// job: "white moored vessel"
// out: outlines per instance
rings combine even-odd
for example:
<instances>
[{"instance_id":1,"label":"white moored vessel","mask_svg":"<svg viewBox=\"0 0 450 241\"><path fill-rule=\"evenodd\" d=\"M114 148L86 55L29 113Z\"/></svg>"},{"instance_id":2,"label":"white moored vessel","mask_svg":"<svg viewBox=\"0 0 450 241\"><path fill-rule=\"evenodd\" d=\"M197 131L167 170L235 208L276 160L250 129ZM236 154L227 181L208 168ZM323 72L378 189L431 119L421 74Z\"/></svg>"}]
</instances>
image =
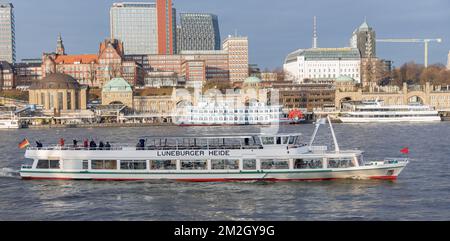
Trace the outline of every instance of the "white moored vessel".
<instances>
[{"instance_id":1,"label":"white moored vessel","mask_svg":"<svg viewBox=\"0 0 450 241\"><path fill-rule=\"evenodd\" d=\"M374 100L376 101L364 101L356 103L344 103L342 112L338 118L344 123L359 123L382 122L430 122L441 121L439 114L433 107L419 104L401 105L382 105L382 101Z\"/></svg>"},{"instance_id":2,"label":"white moored vessel","mask_svg":"<svg viewBox=\"0 0 450 241\"><path fill-rule=\"evenodd\" d=\"M358 179L396 179L408 163L408 159L387 159L382 161L364 162L363 153L356 150L340 151L330 122L330 127L333 135L335 150L329 151L324 146L312 146L320 124L318 123L309 144L304 144L300 134L271 135L210 136L198 137L154 137L140 140L137 146L123 146L115 145L106 148L66 146L31 147L26 150L25 158L30 159L30 164L22 166L20 174L23 179L113 180L166 180L204 182L225 181L253 181L257 180L278 181L324 180L353 178Z\"/></svg>"},{"instance_id":3,"label":"white moored vessel","mask_svg":"<svg viewBox=\"0 0 450 241\"><path fill-rule=\"evenodd\" d=\"M178 117L176 122L183 126L194 126L227 125L266 125L276 123L280 123L282 120L282 106L272 106L257 102L251 102L247 105L238 106L232 101L213 102L201 101L195 106L185 106L185 114Z\"/></svg>"},{"instance_id":4,"label":"white moored vessel","mask_svg":"<svg viewBox=\"0 0 450 241\"><path fill-rule=\"evenodd\" d=\"M19 129L23 127L23 123L17 118L14 116L12 112L8 115L0 115L0 129Z\"/></svg>"}]
</instances>

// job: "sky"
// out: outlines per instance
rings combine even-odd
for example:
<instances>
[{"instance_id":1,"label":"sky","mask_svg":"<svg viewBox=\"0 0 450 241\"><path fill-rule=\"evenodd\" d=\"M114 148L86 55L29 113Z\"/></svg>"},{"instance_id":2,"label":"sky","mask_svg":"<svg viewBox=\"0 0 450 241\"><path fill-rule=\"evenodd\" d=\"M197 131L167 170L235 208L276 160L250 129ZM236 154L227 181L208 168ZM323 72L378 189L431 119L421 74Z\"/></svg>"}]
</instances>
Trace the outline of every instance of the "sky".
<instances>
[{"instance_id":1,"label":"sky","mask_svg":"<svg viewBox=\"0 0 450 241\"><path fill-rule=\"evenodd\" d=\"M222 39L230 34L236 34L249 37L250 64L259 64L261 69L281 67L287 54L299 48L310 48L312 44L313 16L317 16L319 40L319 47L345 47L349 45L349 40L354 29L358 27L366 18L369 25L375 29L378 38L443 38L443 43L430 45L430 64L437 63L446 64L450 45L450 1L446 0L318 0L311 1L297 0L174 0L174 5L178 12L193 12L212 13L218 15ZM107 0L8 0L14 4L16 28L16 42L17 60L25 58L40 58L43 52L51 52L55 50L58 32L62 34L66 50L70 54L97 53L100 42L109 36L109 9L113 3L121 1ZM377 57L393 60L396 67L406 62L412 61L424 63L424 48L422 44L415 43L377 43ZM127 1L143 2L143 0L129 0Z\"/></svg>"}]
</instances>

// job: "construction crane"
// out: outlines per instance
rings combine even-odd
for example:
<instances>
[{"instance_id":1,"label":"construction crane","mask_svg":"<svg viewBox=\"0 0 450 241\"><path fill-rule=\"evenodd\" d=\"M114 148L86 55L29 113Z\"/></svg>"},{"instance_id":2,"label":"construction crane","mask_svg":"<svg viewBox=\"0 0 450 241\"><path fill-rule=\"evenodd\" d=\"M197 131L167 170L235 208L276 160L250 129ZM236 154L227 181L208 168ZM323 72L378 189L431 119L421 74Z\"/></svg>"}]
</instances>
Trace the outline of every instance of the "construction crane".
<instances>
[{"instance_id":1,"label":"construction crane","mask_svg":"<svg viewBox=\"0 0 450 241\"><path fill-rule=\"evenodd\" d=\"M438 39L378 39L375 41L379 42L398 43L424 43L425 49L425 54L424 63L425 67L428 67L428 52L429 44L430 42L434 42L441 43L443 40L440 38L436 38Z\"/></svg>"}]
</instances>

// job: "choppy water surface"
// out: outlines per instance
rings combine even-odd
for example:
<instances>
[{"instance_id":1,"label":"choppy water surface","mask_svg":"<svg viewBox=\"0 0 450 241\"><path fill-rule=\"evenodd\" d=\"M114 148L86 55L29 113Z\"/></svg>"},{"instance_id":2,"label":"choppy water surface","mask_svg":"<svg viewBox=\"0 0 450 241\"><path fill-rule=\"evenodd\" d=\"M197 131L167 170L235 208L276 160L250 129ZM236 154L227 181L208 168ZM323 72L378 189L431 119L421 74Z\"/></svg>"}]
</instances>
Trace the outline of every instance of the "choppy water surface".
<instances>
[{"instance_id":1,"label":"choppy water surface","mask_svg":"<svg viewBox=\"0 0 450 241\"><path fill-rule=\"evenodd\" d=\"M450 123L435 124L381 124L359 125L334 125L342 148L361 149L366 151L366 160L401 156L399 150L407 146L412 150L410 156L413 160L396 182L382 181L360 181L354 180L315 182L283 183L173 183L127 182L55 181L22 181L16 175L23 158L24 151L17 148L17 144L27 136L31 141L39 139L47 143L55 143L62 137L67 140L89 138L120 143L135 143L140 136L165 135L232 133L248 133L258 131L250 127L194 127L190 128L170 127L93 129L0 130L0 220L216 220L450 220ZM313 125L284 126L282 132L302 132L307 142L313 130ZM332 144L326 127L319 132L318 144Z\"/></svg>"}]
</instances>

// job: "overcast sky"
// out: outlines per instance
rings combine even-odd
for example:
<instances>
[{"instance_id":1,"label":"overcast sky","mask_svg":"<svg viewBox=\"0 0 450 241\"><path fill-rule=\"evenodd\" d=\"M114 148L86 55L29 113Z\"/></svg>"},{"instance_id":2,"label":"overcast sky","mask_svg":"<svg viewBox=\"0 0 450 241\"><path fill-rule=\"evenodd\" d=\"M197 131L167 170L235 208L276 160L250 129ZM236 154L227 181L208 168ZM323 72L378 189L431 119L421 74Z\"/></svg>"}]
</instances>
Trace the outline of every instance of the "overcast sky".
<instances>
[{"instance_id":1,"label":"overcast sky","mask_svg":"<svg viewBox=\"0 0 450 241\"><path fill-rule=\"evenodd\" d=\"M444 42L440 44L432 44L430 48L430 63L446 63L450 45L450 1L446 0L318 0L311 1L295 0L173 0L178 12L202 12L218 14L222 38L237 31L239 35L248 36L250 43L250 62L258 65L262 68L273 68L282 66L285 56L290 52L300 48L309 48L312 43L312 19L315 14L318 19L319 47L343 47L348 46L352 31L361 24L366 16L370 26L375 29L379 38L443 38ZM100 42L109 36L109 8L115 0L10 0L15 7L17 59L41 57L42 52L54 51L58 32L62 33L66 49L69 54L96 53ZM393 60L396 67L408 61L423 63L424 48L421 44L377 43L377 55L382 58Z\"/></svg>"}]
</instances>

